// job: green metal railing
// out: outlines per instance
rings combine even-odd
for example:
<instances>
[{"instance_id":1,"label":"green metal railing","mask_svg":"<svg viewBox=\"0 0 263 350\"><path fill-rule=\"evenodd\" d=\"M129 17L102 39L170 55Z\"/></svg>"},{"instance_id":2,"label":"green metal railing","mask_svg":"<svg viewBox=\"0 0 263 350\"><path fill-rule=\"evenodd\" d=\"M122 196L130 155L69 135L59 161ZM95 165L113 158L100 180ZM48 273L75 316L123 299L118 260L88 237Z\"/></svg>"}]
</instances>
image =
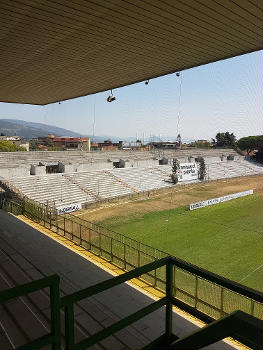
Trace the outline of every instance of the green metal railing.
<instances>
[{"instance_id":1,"label":"green metal railing","mask_svg":"<svg viewBox=\"0 0 263 350\"><path fill-rule=\"evenodd\" d=\"M8 301L42 289L49 287L50 291L50 300L51 322L51 332L43 336L17 348L17 350L30 350L39 349L47 345L52 344L52 349L55 350L60 349L61 345L61 338L60 315L60 303L59 286L59 282L60 278L56 274L48 277L35 281L19 286L8 289L0 292L0 305Z\"/></svg>"},{"instance_id":2,"label":"green metal railing","mask_svg":"<svg viewBox=\"0 0 263 350\"><path fill-rule=\"evenodd\" d=\"M235 333L243 332L243 336L251 340L250 346L254 349L262 349L261 341L263 328L262 327L262 321L259 322L256 318L241 311L235 311L229 315L219 320L215 321L199 330L178 340L174 342L169 346L169 350L184 350L186 349L197 350L228 337L235 335Z\"/></svg>"},{"instance_id":3,"label":"green metal railing","mask_svg":"<svg viewBox=\"0 0 263 350\"><path fill-rule=\"evenodd\" d=\"M25 200L18 200L4 199L2 208L15 214L23 214L38 223L62 236L67 238L86 249L110 261L128 271L163 258L170 254L158 250L125 236L106 229L106 228L75 217L71 215L65 215L57 216L55 209L44 205ZM173 292L179 306L179 303L205 321L218 319L230 314L236 310L241 310L260 319L263 319L263 303L257 299L258 292L254 290L199 268L181 260L177 259L174 260L182 262L175 265L173 269ZM150 271L143 275L142 279L154 287L165 291L166 286L165 275L165 267L152 271ZM216 280L211 276L217 276ZM199 272L205 271L204 275ZM232 286L239 286L233 289ZM227 285L223 281L228 281ZM252 291L247 294L247 290ZM187 268L192 265L191 269Z\"/></svg>"},{"instance_id":4,"label":"green metal railing","mask_svg":"<svg viewBox=\"0 0 263 350\"><path fill-rule=\"evenodd\" d=\"M115 277L80 291L64 297L61 300L61 305L65 310L66 347L66 349L84 349L93 345L134 322L151 313L164 306L166 306L166 325L165 323L166 335L169 338L172 334L172 281L171 264L169 264L169 258L165 258L158 261L153 262L117 277ZM84 299L107 290L132 279L137 278L150 271L160 268L165 265L169 276L167 279L166 284L167 295L159 300L130 315L86 339L76 344L74 338L74 304Z\"/></svg>"},{"instance_id":5,"label":"green metal railing","mask_svg":"<svg viewBox=\"0 0 263 350\"><path fill-rule=\"evenodd\" d=\"M175 266L182 266L189 271L196 270L192 265L185 266L185 263L171 257L164 258L105 281L63 297L59 298L59 277L55 275L33 282L1 292L0 293L0 302L2 303L9 300L46 287L50 286L51 310L51 333L22 346L16 349L22 350L39 348L48 344L52 344L52 348L59 350L61 346L61 340L60 317L59 308L63 309L65 318L65 349L70 350L83 350L101 341L142 318L165 306L165 332L143 349L146 349L198 349L218 341L226 337L231 336L239 340L256 350L262 350L261 336L263 329L263 321L256 318L241 311L235 311L217 321L207 320L209 325L185 337L180 339L173 332L174 328L176 334L176 324L173 328L173 305L185 308L191 313L189 306L176 299L174 295L173 281L174 275L173 270ZM131 314L108 327L76 343L74 331L74 305L82 300L107 290L152 271L165 267L166 293L162 298ZM197 273L203 277L209 278L215 282L219 282L219 277L200 269ZM221 283L232 290L238 290L240 286L231 284L228 280L220 280ZM259 293L255 297L258 301L263 302L263 294ZM252 291L248 289L244 292L247 296L251 296Z\"/></svg>"}]
</instances>

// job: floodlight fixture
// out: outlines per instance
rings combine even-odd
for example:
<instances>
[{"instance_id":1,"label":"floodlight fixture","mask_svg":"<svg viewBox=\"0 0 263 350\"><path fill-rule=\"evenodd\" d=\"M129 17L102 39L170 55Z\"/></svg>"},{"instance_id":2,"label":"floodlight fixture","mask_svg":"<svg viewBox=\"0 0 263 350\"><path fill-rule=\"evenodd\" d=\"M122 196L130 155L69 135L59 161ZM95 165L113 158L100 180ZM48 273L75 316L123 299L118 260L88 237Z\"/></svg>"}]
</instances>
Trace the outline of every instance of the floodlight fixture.
<instances>
[{"instance_id":1,"label":"floodlight fixture","mask_svg":"<svg viewBox=\"0 0 263 350\"><path fill-rule=\"evenodd\" d=\"M111 90L111 96L110 94L107 98L107 102L114 102L112 101L116 100L116 98L117 97L113 96L112 89Z\"/></svg>"},{"instance_id":2,"label":"floodlight fixture","mask_svg":"<svg viewBox=\"0 0 263 350\"><path fill-rule=\"evenodd\" d=\"M178 78L180 76L180 72L177 72L176 75Z\"/></svg>"},{"instance_id":3,"label":"floodlight fixture","mask_svg":"<svg viewBox=\"0 0 263 350\"><path fill-rule=\"evenodd\" d=\"M145 82L145 85L148 85L149 84L149 80L148 78Z\"/></svg>"}]
</instances>

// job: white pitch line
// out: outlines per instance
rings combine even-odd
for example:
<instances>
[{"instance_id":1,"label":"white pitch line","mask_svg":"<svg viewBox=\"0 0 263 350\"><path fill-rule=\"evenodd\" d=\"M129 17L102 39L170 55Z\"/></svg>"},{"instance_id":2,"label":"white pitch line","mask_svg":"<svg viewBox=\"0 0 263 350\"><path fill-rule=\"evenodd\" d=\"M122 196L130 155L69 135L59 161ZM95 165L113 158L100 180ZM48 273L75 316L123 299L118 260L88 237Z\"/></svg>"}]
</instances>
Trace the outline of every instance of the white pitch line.
<instances>
[{"instance_id":1,"label":"white pitch line","mask_svg":"<svg viewBox=\"0 0 263 350\"><path fill-rule=\"evenodd\" d=\"M263 264L261 265L248 274L239 281L239 284L241 281L245 281L244 280L255 272L262 267L263 267Z\"/></svg>"}]
</instances>

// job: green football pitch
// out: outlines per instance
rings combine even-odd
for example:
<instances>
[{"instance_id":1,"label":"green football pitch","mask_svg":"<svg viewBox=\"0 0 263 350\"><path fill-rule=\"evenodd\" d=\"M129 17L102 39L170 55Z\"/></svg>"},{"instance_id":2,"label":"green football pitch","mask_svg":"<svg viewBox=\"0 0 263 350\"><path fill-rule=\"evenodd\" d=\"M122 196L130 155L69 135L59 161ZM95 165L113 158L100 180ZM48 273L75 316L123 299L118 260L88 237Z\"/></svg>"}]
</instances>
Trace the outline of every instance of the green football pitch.
<instances>
[{"instance_id":1,"label":"green football pitch","mask_svg":"<svg viewBox=\"0 0 263 350\"><path fill-rule=\"evenodd\" d=\"M106 227L170 254L245 285L263 291L263 200L262 195L255 194L250 196L241 198L204 208L190 211L185 207L180 207L175 209L153 212L141 215L114 217L98 222Z\"/></svg>"}]
</instances>

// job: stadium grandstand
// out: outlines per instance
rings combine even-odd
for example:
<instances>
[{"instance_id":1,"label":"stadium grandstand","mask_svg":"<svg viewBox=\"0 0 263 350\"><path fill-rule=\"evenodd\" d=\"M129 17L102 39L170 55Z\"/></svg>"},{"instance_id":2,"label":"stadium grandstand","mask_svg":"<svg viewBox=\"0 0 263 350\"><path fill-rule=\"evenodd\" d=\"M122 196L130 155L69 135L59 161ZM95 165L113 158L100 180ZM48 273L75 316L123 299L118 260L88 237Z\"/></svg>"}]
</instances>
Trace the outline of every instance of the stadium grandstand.
<instances>
[{"instance_id":1,"label":"stadium grandstand","mask_svg":"<svg viewBox=\"0 0 263 350\"><path fill-rule=\"evenodd\" d=\"M230 154L237 160L245 158L232 150L222 148L220 149L214 149L206 150L202 149L180 150L156 152L155 151L149 152L124 151L102 152L90 152L92 153L74 151L30 152L25 152L21 153L17 152L0 152L0 176L5 178L30 175L34 166L42 175L50 172L48 166L53 165L53 172L70 172L87 170L112 169L114 166L113 162L118 162L121 158L125 163L125 167L138 167L158 165L160 159L167 158L171 164L173 158L178 158L183 162L188 162L190 156L192 160L199 156L207 158L217 160L222 156L225 160Z\"/></svg>"},{"instance_id":2,"label":"stadium grandstand","mask_svg":"<svg viewBox=\"0 0 263 350\"><path fill-rule=\"evenodd\" d=\"M28 198L44 204L48 203L56 207L73 203L80 203L85 207L94 203L120 197L125 197L142 193L174 186L170 181L171 169L171 165L155 165L157 166L139 167L134 167L118 169L114 169L83 171L71 173L28 176L26 177L15 177L0 180L4 184L11 190ZM244 160L224 161L219 160L215 161L214 157L207 160L207 170L206 180L208 181L261 174L263 174L263 167L255 163ZM190 183L198 182L201 180L192 180ZM183 181L181 185L189 183L188 181Z\"/></svg>"},{"instance_id":3,"label":"stadium grandstand","mask_svg":"<svg viewBox=\"0 0 263 350\"><path fill-rule=\"evenodd\" d=\"M88 206L101 201L149 193L177 186L171 183L170 178L174 158L189 165L198 163L198 157L204 158L207 168L204 181L209 181L262 174L262 167L229 149L192 149L157 152L82 152L84 151L0 153L0 317L0 349L68 349L124 350L129 349L183 349L228 350L248 348L262 350L263 312L263 293L259 291L185 261L124 235L119 234L95 223L58 211L60 205L78 208L78 203ZM96 1L40 1L19 0L0 2L1 35L0 102L44 105L117 88L225 59L263 49L262 24L262 5L258 0L180 1L133 1L120 0Z\"/></svg>"}]
</instances>

